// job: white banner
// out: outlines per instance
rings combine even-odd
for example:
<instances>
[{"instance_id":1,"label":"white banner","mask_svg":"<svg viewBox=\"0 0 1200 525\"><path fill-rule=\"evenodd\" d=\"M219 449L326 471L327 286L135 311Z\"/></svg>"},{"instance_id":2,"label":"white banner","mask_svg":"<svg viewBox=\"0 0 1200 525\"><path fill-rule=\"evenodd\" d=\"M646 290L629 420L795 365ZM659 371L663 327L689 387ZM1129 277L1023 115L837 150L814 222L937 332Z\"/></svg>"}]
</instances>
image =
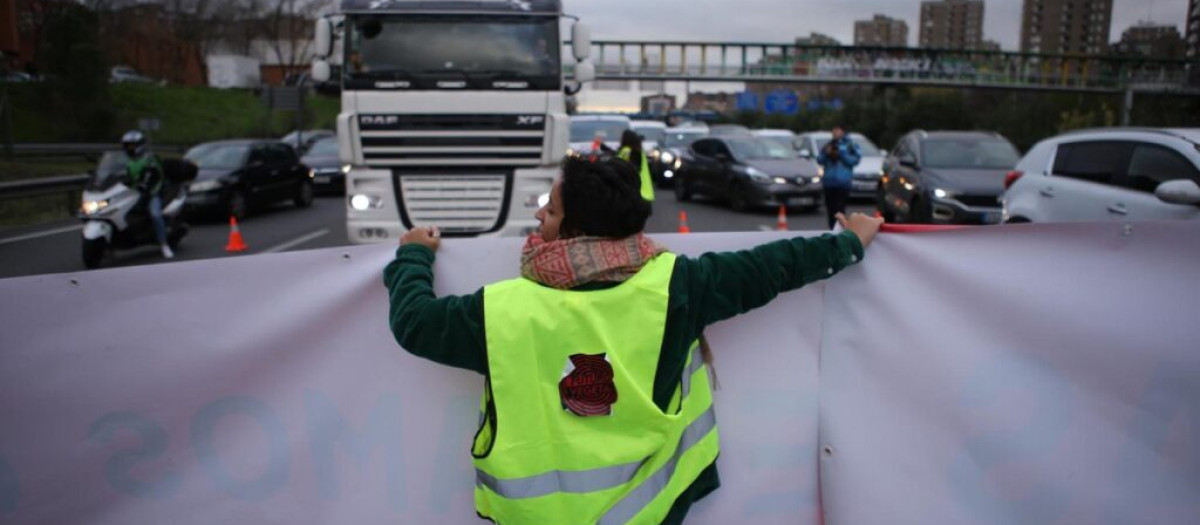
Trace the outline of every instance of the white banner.
<instances>
[{"instance_id":1,"label":"white banner","mask_svg":"<svg viewBox=\"0 0 1200 525\"><path fill-rule=\"evenodd\" d=\"M1200 242L1195 226L1141 225L1128 235L1116 225L1007 228L881 236L862 265L710 330L721 388L715 395L722 436L721 489L694 507L687 523L819 523L823 502L826 523L1194 523L1200 520L1200 356L1196 349ZM393 255L391 246L370 246L0 280L0 523L476 523L471 496L473 478L468 451L477 416L481 377L414 358L395 345L388 328L382 269ZM519 239L447 240L436 267L438 294L465 293L517 273ZM660 236L680 254L744 248L779 237L776 233Z\"/></svg>"}]
</instances>

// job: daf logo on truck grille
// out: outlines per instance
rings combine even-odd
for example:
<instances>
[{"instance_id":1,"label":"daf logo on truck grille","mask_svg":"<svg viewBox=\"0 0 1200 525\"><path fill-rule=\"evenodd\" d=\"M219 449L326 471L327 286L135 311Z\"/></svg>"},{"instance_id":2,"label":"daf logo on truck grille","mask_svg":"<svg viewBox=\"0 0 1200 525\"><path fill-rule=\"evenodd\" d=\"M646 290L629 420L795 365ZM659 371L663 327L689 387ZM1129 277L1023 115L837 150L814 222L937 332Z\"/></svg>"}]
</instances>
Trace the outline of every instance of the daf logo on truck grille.
<instances>
[{"instance_id":1,"label":"daf logo on truck grille","mask_svg":"<svg viewBox=\"0 0 1200 525\"><path fill-rule=\"evenodd\" d=\"M542 115L521 115L517 117L517 126L531 126L543 124L545 117Z\"/></svg>"},{"instance_id":2,"label":"daf logo on truck grille","mask_svg":"<svg viewBox=\"0 0 1200 525\"><path fill-rule=\"evenodd\" d=\"M393 126L399 123L399 117L395 115L362 115L360 118L360 124L367 126Z\"/></svg>"}]
</instances>

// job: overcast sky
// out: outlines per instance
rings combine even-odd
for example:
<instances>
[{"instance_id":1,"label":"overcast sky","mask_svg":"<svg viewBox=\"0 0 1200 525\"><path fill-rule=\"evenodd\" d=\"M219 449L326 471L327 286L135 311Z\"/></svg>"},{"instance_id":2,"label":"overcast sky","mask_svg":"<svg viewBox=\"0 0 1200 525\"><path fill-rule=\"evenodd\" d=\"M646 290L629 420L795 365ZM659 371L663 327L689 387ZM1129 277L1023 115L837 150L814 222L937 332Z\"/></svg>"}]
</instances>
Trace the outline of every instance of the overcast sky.
<instances>
[{"instance_id":1,"label":"overcast sky","mask_svg":"<svg viewBox=\"0 0 1200 525\"><path fill-rule=\"evenodd\" d=\"M815 31L830 35L848 45L853 43L853 22L876 13L907 20L909 28L909 45L916 45L920 0L569 0L564 0L564 10L589 22L595 39L770 41L786 42ZM1188 0L1115 0L1110 41L1118 40L1123 30L1141 20L1173 24L1183 31L1182 22L1186 14ZM1023 1L1019 0L985 0L985 38L999 42L1004 49L1015 50L1019 45L1019 26Z\"/></svg>"},{"instance_id":2,"label":"overcast sky","mask_svg":"<svg viewBox=\"0 0 1200 525\"><path fill-rule=\"evenodd\" d=\"M581 17L592 29L593 39L787 42L814 32L826 33L847 45L853 44L853 23L877 13L906 20L909 27L908 45L917 46L917 22L922 0L564 0L565 12ZM1113 20L1108 41L1117 41L1125 29L1143 20L1174 25L1183 33L1188 0L1115 0ZM1004 50L1018 50L1022 0L985 0L985 38L999 42ZM580 98L581 109L589 111L636 111L641 93L635 91L619 92L585 89ZM741 84L709 83L690 86L695 91L736 91L741 89ZM676 95L680 106L686 101L686 90L682 83L667 84L667 92Z\"/></svg>"}]
</instances>

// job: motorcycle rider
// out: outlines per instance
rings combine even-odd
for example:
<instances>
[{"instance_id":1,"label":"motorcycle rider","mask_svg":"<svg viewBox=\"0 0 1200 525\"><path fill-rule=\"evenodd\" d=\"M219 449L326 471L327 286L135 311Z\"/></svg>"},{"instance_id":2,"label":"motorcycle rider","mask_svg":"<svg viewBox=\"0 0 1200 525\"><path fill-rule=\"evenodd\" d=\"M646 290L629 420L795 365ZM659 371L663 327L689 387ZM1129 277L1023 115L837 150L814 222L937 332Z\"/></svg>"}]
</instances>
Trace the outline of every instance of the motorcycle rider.
<instances>
[{"instance_id":1,"label":"motorcycle rider","mask_svg":"<svg viewBox=\"0 0 1200 525\"><path fill-rule=\"evenodd\" d=\"M175 256L168 244L166 228L163 217L161 192L165 176L158 158L148 150L147 141L143 133L134 129L126 133L121 140L122 148L130 160L127 167L130 184L140 192L147 205L156 238L164 258L170 259Z\"/></svg>"}]
</instances>

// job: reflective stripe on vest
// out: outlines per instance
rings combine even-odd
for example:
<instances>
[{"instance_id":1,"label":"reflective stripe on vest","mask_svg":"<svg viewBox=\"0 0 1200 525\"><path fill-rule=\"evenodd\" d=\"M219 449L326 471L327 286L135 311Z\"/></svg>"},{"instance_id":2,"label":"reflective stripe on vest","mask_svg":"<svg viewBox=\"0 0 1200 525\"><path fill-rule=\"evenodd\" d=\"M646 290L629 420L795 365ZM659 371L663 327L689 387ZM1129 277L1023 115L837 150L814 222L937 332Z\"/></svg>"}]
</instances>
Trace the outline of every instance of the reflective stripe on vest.
<instances>
[{"instance_id":1,"label":"reflective stripe on vest","mask_svg":"<svg viewBox=\"0 0 1200 525\"><path fill-rule=\"evenodd\" d=\"M694 343L667 412L653 402L653 388L662 342L675 256L662 253L626 282L608 289L587 291L558 291L524 280L507 281L485 288L485 320L489 366L488 387L481 403L484 417L474 447L476 474L475 494L478 514L505 525L529 523L577 524L612 523L660 523L676 500L716 458L719 448L708 375L698 344ZM579 354L589 357L589 373L596 365L595 357L602 355L609 365L616 394L604 415L581 416L567 410L559 382L576 368L566 363Z\"/></svg>"}]
</instances>

